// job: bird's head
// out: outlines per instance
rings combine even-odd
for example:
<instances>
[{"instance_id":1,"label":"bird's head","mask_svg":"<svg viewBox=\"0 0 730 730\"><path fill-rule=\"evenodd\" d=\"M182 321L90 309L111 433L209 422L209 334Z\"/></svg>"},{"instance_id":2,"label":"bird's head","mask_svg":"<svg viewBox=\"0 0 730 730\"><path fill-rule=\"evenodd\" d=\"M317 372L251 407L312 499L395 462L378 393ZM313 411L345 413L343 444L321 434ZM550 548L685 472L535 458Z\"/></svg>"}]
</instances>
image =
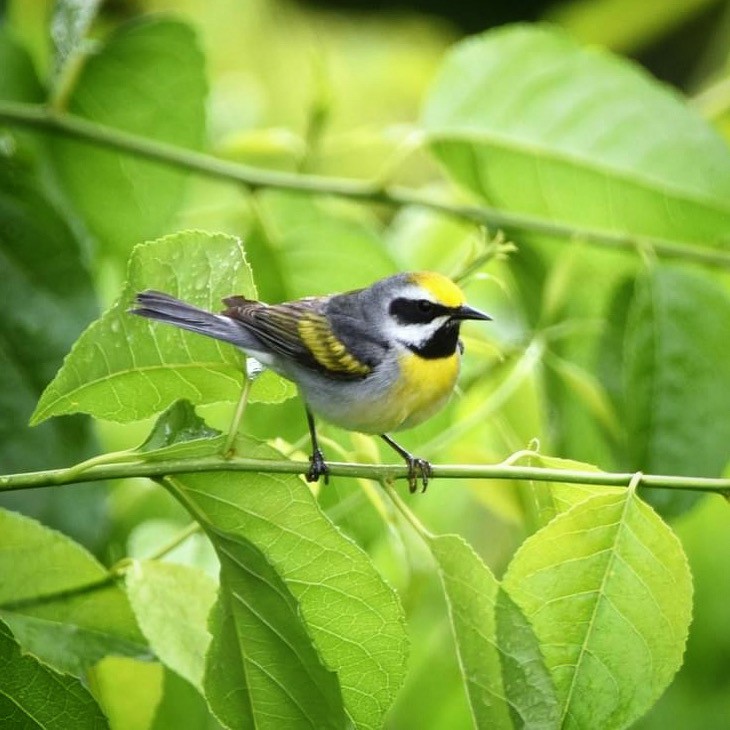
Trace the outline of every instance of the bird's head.
<instances>
[{"instance_id":1,"label":"bird's head","mask_svg":"<svg viewBox=\"0 0 730 730\"><path fill-rule=\"evenodd\" d=\"M375 293L379 297L385 337L389 343L393 341L426 358L448 357L455 352L458 345L460 323L466 320L491 320L490 316L467 305L462 290L452 281L443 275L432 272L416 272L394 276L380 282Z\"/></svg>"}]
</instances>

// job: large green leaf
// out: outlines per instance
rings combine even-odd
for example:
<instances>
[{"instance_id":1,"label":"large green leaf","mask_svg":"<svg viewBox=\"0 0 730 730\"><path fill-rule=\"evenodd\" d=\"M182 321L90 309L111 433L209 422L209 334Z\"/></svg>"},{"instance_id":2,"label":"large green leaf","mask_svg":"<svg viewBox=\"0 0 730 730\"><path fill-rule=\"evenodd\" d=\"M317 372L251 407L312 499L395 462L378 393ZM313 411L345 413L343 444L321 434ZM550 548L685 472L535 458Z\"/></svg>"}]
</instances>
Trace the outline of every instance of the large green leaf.
<instances>
[{"instance_id":1,"label":"large green leaf","mask_svg":"<svg viewBox=\"0 0 730 730\"><path fill-rule=\"evenodd\" d=\"M450 617L463 678L469 698L475 728L493 729L519 727L554 727L557 713L557 706L551 681L544 664L535 638L519 610L500 590L496 579L472 548L457 535L442 535L429 538L428 543L437 564L449 607Z\"/></svg>"},{"instance_id":2,"label":"large green leaf","mask_svg":"<svg viewBox=\"0 0 730 730\"><path fill-rule=\"evenodd\" d=\"M205 693L211 708L222 723L233 730L313 727L334 730L344 728L346 723L341 694L336 675L323 665L301 620L296 600L289 589L255 545L239 535L232 540L219 533L213 540L221 563L221 584L219 598L211 615L210 627L213 637L207 657L205 680Z\"/></svg>"},{"instance_id":3,"label":"large green leaf","mask_svg":"<svg viewBox=\"0 0 730 730\"><path fill-rule=\"evenodd\" d=\"M26 517L2 510L0 514L0 590L0 616L10 625L22 647L62 671L80 674L101 658L109 654L137 656L147 654L148 650L123 592L114 585L98 586L93 590L74 590L105 579L108 572L85 549L64 535L49 529Z\"/></svg>"},{"instance_id":4,"label":"large green leaf","mask_svg":"<svg viewBox=\"0 0 730 730\"><path fill-rule=\"evenodd\" d=\"M298 613L326 667L337 672L345 707L358 728L378 728L404 677L407 648L402 609L393 591L384 583L365 553L340 533L321 512L308 488L297 477L278 474L227 474L185 475L168 481L173 492L206 528L221 558L225 587L217 620L220 629L228 631L239 610L254 624L262 619L246 603L257 594L248 586L266 587L267 600L276 601L278 617L295 608L287 594L298 604ZM257 458L281 458L275 450L240 439L236 451ZM281 652L291 657L287 643L280 640L277 652L270 651L270 659L280 672ZM277 574L286 586L286 593L277 596ZM234 651L221 645L220 651Z\"/></svg>"},{"instance_id":5,"label":"large green leaf","mask_svg":"<svg viewBox=\"0 0 730 730\"><path fill-rule=\"evenodd\" d=\"M85 63L68 102L70 112L95 122L164 142L195 149L203 146L206 86L203 58L192 30L180 21L157 17L124 25ZM174 168L69 139L55 138L52 142L52 156L65 192L79 210L88 226L104 247L113 246L125 253L136 242L159 235L178 207L184 191L185 174Z\"/></svg>"},{"instance_id":6,"label":"large green leaf","mask_svg":"<svg viewBox=\"0 0 730 730\"><path fill-rule=\"evenodd\" d=\"M41 392L61 364L63 357L79 334L97 312L92 282L79 246L69 225L45 196L29 171L11 159L0 163L0 286L5 304L0 323L0 461L7 472L42 469L66 466L89 457L97 449L89 421L78 417L64 419L33 430L26 426ZM85 485L72 492L51 489L31 494L3 494L0 504L27 512L91 545L97 545L104 530L105 491L98 485Z\"/></svg>"},{"instance_id":7,"label":"large green leaf","mask_svg":"<svg viewBox=\"0 0 730 730\"><path fill-rule=\"evenodd\" d=\"M525 614L534 630L556 688L560 711L560 728L600 727L606 729L627 727L650 707L662 693L681 664L691 613L691 578L680 543L665 523L631 489L621 494L602 495L580 502L524 542L508 569L502 585Z\"/></svg>"},{"instance_id":8,"label":"large green leaf","mask_svg":"<svg viewBox=\"0 0 730 730\"><path fill-rule=\"evenodd\" d=\"M623 402L628 443L627 465L629 469L692 476L720 477L730 456L730 360L727 355L727 346L730 339L730 300L725 289L708 276L671 267L656 267L637 281L624 335ZM694 502L696 494L669 492L652 495L653 503L675 513Z\"/></svg>"},{"instance_id":9,"label":"large green leaf","mask_svg":"<svg viewBox=\"0 0 730 730\"><path fill-rule=\"evenodd\" d=\"M186 566L156 561L134 561L125 574L127 594L140 627L159 660L201 691L204 671L204 660L210 639L206 626L208 614L215 601L216 585L214 580L201 571Z\"/></svg>"},{"instance_id":10,"label":"large green leaf","mask_svg":"<svg viewBox=\"0 0 730 730\"><path fill-rule=\"evenodd\" d=\"M431 149L451 177L484 200L503 209L527 213L576 228L639 234L712 244L728 238L730 220L730 151L717 134L673 92L653 80L631 63L594 48L585 50L557 29L524 26L499 29L458 44L448 57L427 100L423 118Z\"/></svg>"},{"instance_id":11,"label":"large green leaf","mask_svg":"<svg viewBox=\"0 0 730 730\"><path fill-rule=\"evenodd\" d=\"M502 683L500 660L496 639L495 605L499 584L489 569L467 543L457 535L440 535L429 538L428 545L436 561L449 608L450 619L475 728L511 728L509 709Z\"/></svg>"},{"instance_id":12,"label":"large green leaf","mask_svg":"<svg viewBox=\"0 0 730 730\"><path fill-rule=\"evenodd\" d=\"M76 678L61 674L44 665L32 656L23 653L6 625L0 620L0 726L7 728L66 730L70 728L97 730L108 728L108 724L99 707L85 687Z\"/></svg>"},{"instance_id":13,"label":"large green leaf","mask_svg":"<svg viewBox=\"0 0 730 730\"><path fill-rule=\"evenodd\" d=\"M256 298L256 291L240 240L226 235L197 232L184 232L135 247L130 260L127 282L119 300L82 334L60 370L39 401L33 420L36 424L54 415L82 411L108 420L125 421L138 420L162 411L182 397L196 404L238 400L243 380L241 355L233 346L162 323L156 323L128 313L137 292L147 289L157 289L171 293L191 303L213 311L221 309L220 299L234 293ZM251 400L278 401L293 395L293 387L268 371L256 380L251 393Z\"/></svg>"}]
</instances>

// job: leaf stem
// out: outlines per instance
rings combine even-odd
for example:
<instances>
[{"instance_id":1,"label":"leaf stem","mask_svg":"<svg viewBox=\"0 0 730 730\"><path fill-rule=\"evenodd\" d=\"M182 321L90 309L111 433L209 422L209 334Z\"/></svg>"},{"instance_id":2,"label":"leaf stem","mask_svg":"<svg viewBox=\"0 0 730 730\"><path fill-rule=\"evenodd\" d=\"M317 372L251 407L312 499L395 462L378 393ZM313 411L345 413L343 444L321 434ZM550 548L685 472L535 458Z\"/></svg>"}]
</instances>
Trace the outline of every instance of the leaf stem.
<instances>
[{"instance_id":1,"label":"leaf stem","mask_svg":"<svg viewBox=\"0 0 730 730\"><path fill-rule=\"evenodd\" d=\"M517 230L557 238L579 239L593 245L633 251L649 249L665 258L678 258L716 267L730 268L730 252L688 241L678 241L568 225L528 214L505 211L484 205L455 204L446 200L435 198L416 189L355 179L307 175L262 169L228 161L220 158L103 126L73 115L60 113L42 105L3 101L0 105L0 122L60 135L162 163L177 168L242 185L252 191L264 188L294 191L310 194L330 195L396 207L412 205L495 229Z\"/></svg>"},{"instance_id":2,"label":"leaf stem","mask_svg":"<svg viewBox=\"0 0 730 730\"><path fill-rule=\"evenodd\" d=\"M304 474L311 468L308 462L300 461L235 458L226 459L221 454L200 457L182 458L145 462L98 464L79 472L76 467L0 476L0 492L21 489L31 489L64 484L136 477L146 477L159 480L168 475L227 471L240 472ZM491 465L479 464L433 465L433 478L499 480L525 480L622 487L627 487L636 477L636 473L567 470L500 463ZM641 488L679 489L720 494L730 498L730 478L711 478L667 475L641 474ZM400 464L388 465L327 462L332 476L364 478L378 481L404 479L408 476L407 466Z\"/></svg>"},{"instance_id":3,"label":"leaf stem","mask_svg":"<svg viewBox=\"0 0 730 730\"><path fill-rule=\"evenodd\" d=\"M248 402L251 389L253 383L253 379L245 376L240 396L236 408L223 449L224 456L231 458L235 453L235 449L234 445Z\"/></svg>"}]
</instances>

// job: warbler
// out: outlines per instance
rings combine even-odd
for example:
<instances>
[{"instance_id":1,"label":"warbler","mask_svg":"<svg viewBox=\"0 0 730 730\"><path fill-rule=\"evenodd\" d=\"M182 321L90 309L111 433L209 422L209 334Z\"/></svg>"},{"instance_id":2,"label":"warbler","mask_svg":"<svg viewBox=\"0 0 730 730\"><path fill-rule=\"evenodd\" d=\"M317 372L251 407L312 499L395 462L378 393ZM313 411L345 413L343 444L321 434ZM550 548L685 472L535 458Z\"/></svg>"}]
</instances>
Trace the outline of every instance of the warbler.
<instances>
[{"instance_id":1,"label":"warbler","mask_svg":"<svg viewBox=\"0 0 730 730\"><path fill-rule=\"evenodd\" d=\"M313 414L348 430L380 435L407 463L409 490L415 492L419 477L425 490L432 470L428 461L415 457L386 434L421 424L445 405L456 384L463 346L459 338L461 323L466 320L491 320L490 316L467 305L461 289L447 277L430 271L391 275L363 289L270 305L235 295L222 300L227 308L220 313L207 312L162 292L149 290L136 295L137 307L130 312L230 343L297 385L304 402L312 447L308 480L328 479L328 468L318 442Z\"/></svg>"}]
</instances>

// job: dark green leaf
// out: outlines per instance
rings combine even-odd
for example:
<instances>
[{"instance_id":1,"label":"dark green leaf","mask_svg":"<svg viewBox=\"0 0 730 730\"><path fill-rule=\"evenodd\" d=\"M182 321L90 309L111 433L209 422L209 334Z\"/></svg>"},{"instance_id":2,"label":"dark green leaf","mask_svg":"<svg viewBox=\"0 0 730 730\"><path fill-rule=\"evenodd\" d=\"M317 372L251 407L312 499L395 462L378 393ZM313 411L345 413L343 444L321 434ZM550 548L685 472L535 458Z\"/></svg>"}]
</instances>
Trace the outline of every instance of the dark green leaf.
<instances>
[{"instance_id":1,"label":"dark green leaf","mask_svg":"<svg viewBox=\"0 0 730 730\"><path fill-rule=\"evenodd\" d=\"M61 363L63 357L83 328L96 314L96 302L91 280L78 244L68 224L42 193L29 172L9 161L0 165L0 290L6 303L0 325L0 459L6 472L67 466L89 457L96 448L88 419L68 418L33 430L26 426L40 394ZM19 509L60 528L88 544L96 545L104 528L105 490L99 485L84 485L73 492L54 490L25 494L3 495L0 502L5 506Z\"/></svg>"},{"instance_id":2,"label":"dark green leaf","mask_svg":"<svg viewBox=\"0 0 730 730\"><path fill-rule=\"evenodd\" d=\"M192 441L213 439L222 433L218 430L208 426L202 418L198 416L193 405L188 400L179 400L174 403L159 417L150 433L144 442L137 450L143 452L150 452L162 449L167 450L170 446L185 445Z\"/></svg>"},{"instance_id":3,"label":"dark green leaf","mask_svg":"<svg viewBox=\"0 0 730 730\"><path fill-rule=\"evenodd\" d=\"M23 655L6 624L0 621L0 724L3 728L58 730L79 729L100 730L110 727L96 702L78 679L56 672L28 654Z\"/></svg>"},{"instance_id":4,"label":"dark green leaf","mask_svg":"<svg viewBox=\"0 0 730 730\"><path fill-rule=\"evenodd\" d=\"M497 593L495 608L496 620L496 639L500 654L503 685L514 727L547 730L560 727L558 701L554 684L546 666L535 632L524 614L502 587Z\"/></svg>"},{"instance_id":5,"label":"dark green leaf","mask_svg":"<svg viewBox=\"0 0 730 730\"><path fill-rule=\"evenodd\" d=\"M193 31L180 21L157 17L124 25L85 63L68 102L70 112L97 123L186 148L200 149L204 136L206 84L203 58ZM112 246L126 253L133 244L160 234L180 204L184 190L185 174L174 168L69 139L52 139L53 160L66 193L82 215L88 227L105 246Z\"/></svg>"},{"instance_id":6,"label":"dark green leaf","mask_svg":"<svg viewBox=\"0 0 730 730\"><path fill-rule=\"evenodd\" d=\"M730 338L730 299L725 290L706 275L663 266L655 268L638 280L630 311L623 344L624 362L624 403L628 450L628 469L648 472L711 477L720 477L730 455L730 360L726 354ZM696 494L668 491L652 493L651 501L671 513L678 513L695 502Z\"/></svg>"}]
</instances>

